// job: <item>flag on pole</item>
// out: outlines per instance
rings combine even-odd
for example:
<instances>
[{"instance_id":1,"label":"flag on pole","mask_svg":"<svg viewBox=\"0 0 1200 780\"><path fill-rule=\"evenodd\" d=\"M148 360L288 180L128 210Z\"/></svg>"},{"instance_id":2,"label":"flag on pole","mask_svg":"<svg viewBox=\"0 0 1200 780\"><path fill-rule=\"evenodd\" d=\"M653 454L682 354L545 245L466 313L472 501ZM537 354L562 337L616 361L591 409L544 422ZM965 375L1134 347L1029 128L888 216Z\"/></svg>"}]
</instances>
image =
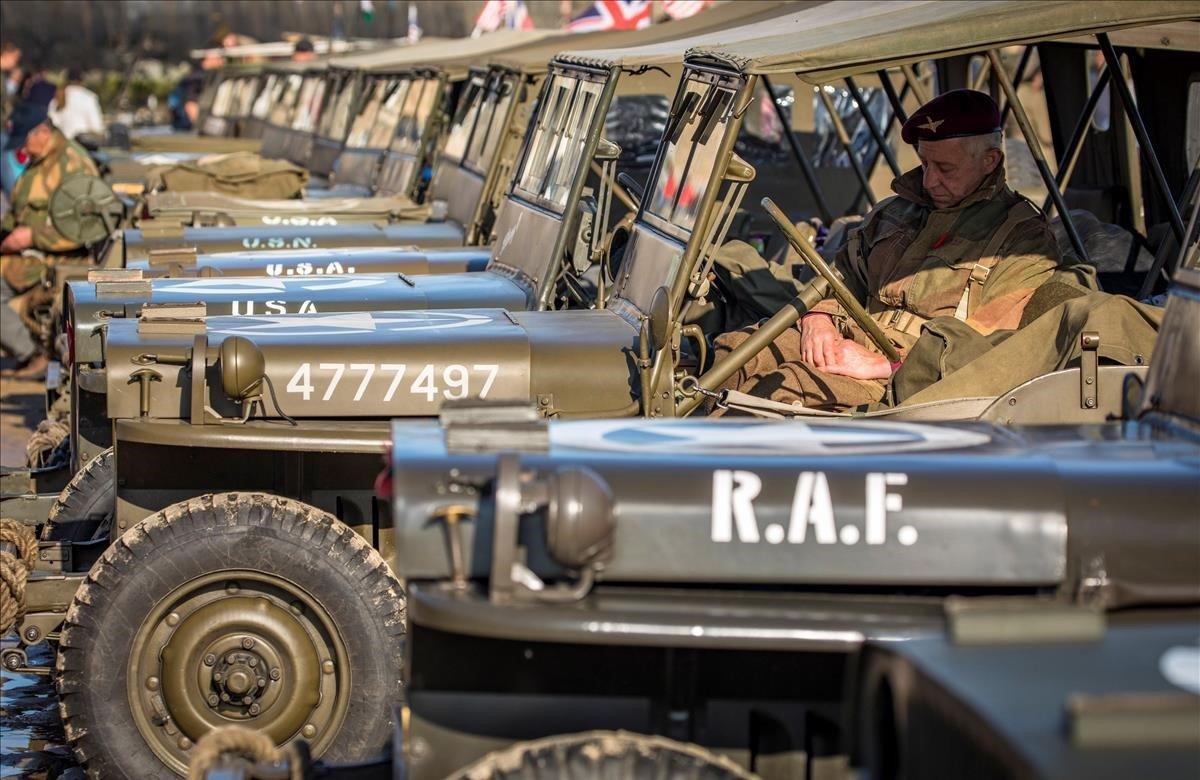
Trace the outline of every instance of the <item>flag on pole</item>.
<instances>
[{"instance_id":1,"label":"flag on pole","mask_svg":"<svg viewBox=\"0 0 1200 780\"><path fill-rule=\"evenodd\" d=\"M408 16L407 37L408 43L416 43L421 39L423 32L419 25L417 4L414 2L408 2Z\"/></svg>"},{"instance_id":2,"label":"flag on pole","mask_svg":"<svg viewBox=\"0 0 1200 780\"><path fill-rule=\"evenodd\" d=\"M642 29L650 25L652 5L651 0L595 0L591 6L572 19L567 26L568 32L587 32L609 30Z\"/></svg>"},{"instance_id":3,"label":"flag on pole","mask_svg":"<svg viewBox=\"0 0 1200 780\"><path fill-rule=\"evenodd\" d=\"M690 17L703 10L711 4L711 0L662 0L662 8L669 18L674 19L681 19Z\"/></svg>"},{"instance_id":4,"label":"flag on pole","mask_svg":"<svg viewBox=\"0 0 1200 780\"><path fill-rule=\"evenodd\" d=\"M471 37L477 37L484 32L492 32L503 27L511 29L532 30L534 25L523 0L487 0L477 17Z\"/></svg>"}]
</instances>

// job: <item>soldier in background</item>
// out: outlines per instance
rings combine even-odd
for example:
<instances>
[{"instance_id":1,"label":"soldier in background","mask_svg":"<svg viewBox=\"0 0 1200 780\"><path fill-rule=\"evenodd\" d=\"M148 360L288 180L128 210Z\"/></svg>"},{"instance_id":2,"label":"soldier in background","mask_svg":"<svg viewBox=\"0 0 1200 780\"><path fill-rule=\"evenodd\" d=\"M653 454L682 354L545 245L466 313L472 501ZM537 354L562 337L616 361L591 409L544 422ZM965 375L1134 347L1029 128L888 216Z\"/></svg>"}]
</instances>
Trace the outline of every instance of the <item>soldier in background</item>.
<instances>
[{"instance_id":1,"label":"soldier in background","mask_svg":"<svg viewBox=\"0 0 1200 780\"><path fill-rule=\"evenodd\" d=\"M1019 328L1026 305L1038 287L1051 279L1060 264L1059 250L1044 213L1006 185L999 109L989 95L972 90L955 90L934 98L911 116L902 129L902 140L915 146L922 164L893 181L894 196L880 202L851 235L835 260L849 288L903 356L919 337L923 324L936 317L955 317L983 335ZM734 375L723 386L772 400L826 410L844 410L882 400L891 377L901 364L892 365L833 298L823 301ZM720 335L715 342L718 359L748 337L753 328Z\"/></svg>"},{"instance_id":2,"label":"soldier in background","mask_svg":"<svg viewBox=\"0 0 1200 780\"><path fill-rule=\"evenodd\" d=\"M63 135L49 120L47 105L26 101L14 109L8 147L20 149L29 159L28 166L14 185L10 212L4 216L0 245L0 346L19 363L14 375L32 379L44 372L47 360L39 351L27 327L9 305L9 301L40 283L46 263L81 254L82 246L61 234L52 223L49 213L49 198L64 179L78 172L98 176L97 168L83 149Z\"/></svg>"}]
</instances>

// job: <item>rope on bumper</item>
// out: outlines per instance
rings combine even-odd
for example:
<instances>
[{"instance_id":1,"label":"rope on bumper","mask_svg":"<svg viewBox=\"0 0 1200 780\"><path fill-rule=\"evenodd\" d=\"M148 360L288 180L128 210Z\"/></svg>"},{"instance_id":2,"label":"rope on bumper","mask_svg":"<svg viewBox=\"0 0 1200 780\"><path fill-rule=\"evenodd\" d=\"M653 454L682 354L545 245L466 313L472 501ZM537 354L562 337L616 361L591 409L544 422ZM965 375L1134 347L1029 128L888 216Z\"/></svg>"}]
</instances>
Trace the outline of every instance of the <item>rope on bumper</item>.
<instances>
[{"instance_id":1,"label":"rope on bumper","mask_svg":"<svg viewBox=\"0 0 1200 780\"><path fill-rule=\"evenodd\" d=\"M38 550L37 540L31 529L16 520L2 519L0 523L0 635L7 634L25 613L25 587L29 572L34 568Z\"/></svg>"},{"instance_id":2,"label":"rope on bumper","mask_svg":"<svg viewBox=\"0 0 1200 780\"><path fill-rule=\"evenodd\" d=\"M272 763L288 766L290 777L299 780L304 772L296 752L292 747L277 747L272 739L264 733L243 726L231 725L212 730L201 738L192 752L189 762L188 780L203 780L209 770L217 768L223 758L240 758L253 763Z\"/></svg>"},{"instance_id":3,"label":"rope on bumper","mask_svg":"<svg viewBox=\"0 0 1200 780\"><path fill-rule=\"evenodd\" d=\"M44 419L38 425L26 446L26 455L28 467L37 468L43 466L49 461L51 453L67 438L70 432L69 421Z\"/></svg>"}]
</instances>

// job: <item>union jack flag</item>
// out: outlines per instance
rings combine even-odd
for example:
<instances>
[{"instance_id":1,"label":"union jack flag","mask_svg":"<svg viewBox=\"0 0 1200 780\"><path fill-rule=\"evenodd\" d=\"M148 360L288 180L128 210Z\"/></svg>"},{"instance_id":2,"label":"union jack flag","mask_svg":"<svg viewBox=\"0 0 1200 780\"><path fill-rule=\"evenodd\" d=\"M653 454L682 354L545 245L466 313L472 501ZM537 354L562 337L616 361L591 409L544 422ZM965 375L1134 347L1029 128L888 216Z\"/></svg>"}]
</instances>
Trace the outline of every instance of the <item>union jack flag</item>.
<instances>
[{"instance_id":1,"label":"union jack flag","mask_svg":"<svg viewBox=\"0 0 1200 780\"><path fill-rule=\"evenodd\" d=\"M513 29L529 30L534 29L534 25L523 0L486 0L476 20L472 36L476 37L483 32L492 32L502 27Z\"/></svg>"},{"instance_id":2,"label":"union jack flag","mask_svg":"<svg viewBox=\"0 0 1200 780\"><path fill-rule=\"evenodd\" d=\"M694 15L704 9L710 4L710 0L662 0L662 8L669 18L674 19L683 19Z\"/></svg>"},{"instance_id":3,"label":"union jack flag","mask_svg":"<svg viewBox=\"0 0 1200 780\"><path fill-rule=\"evenodd\" d=\"M641 29L651 25L652 0L595 0L592 6L568 22L567 29L571 32L587 32L608 30Z\"/></svg>"}]
</instances>

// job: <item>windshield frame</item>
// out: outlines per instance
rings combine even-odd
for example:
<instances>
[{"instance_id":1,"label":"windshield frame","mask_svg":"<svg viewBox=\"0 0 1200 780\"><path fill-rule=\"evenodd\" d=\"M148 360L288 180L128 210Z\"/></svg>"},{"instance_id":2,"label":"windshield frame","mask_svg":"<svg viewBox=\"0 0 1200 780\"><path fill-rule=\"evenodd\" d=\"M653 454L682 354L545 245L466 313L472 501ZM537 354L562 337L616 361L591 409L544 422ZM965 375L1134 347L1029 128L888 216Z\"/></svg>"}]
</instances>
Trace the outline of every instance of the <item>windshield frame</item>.
<instances>
[{"instance_id":1,"label":"windshield frame","mask_svg":"<svg viewBox=\"0 0 1200 780\"><path fill-rule=\"evenodd\" d=\"M509 183L508 193L510 197L559 217L563 217L578 195L586 176L580 174L581 161L591 161L615 87L617 76L612 70L591 68L573 64L555 63L551 64L528 124L520 153ZM562 181L559 173L566 170L561 163L551 166L550 160L564 139L570 140L580 138L581 152L568 181ZM597 97L592 105L590 121L574 129L574 135L569 137L562 132L581 113L577 99L584 86ZM546 115L546 101L557 82L557 76L575 81L565 102L558 101L553 104L553 116ZM545 167L538 181L537 193L525 185L527 166L532 164L535 153ZM565 195L561 205L544 193L548 185L552 185L557 180ZM545 149L539 145L539 134L556 133ZM552 130L551 125L560 125L560 130Z\"/></svg>"},{"instance_id":2,"label":"windshield frame","mask_svg":"<svg viewBox=\"0 0 1200 780\"><path fill-rule=\"evenodd\" d=\"M732 127L736 133L741 123L736 121L739 110L739 99L745 87L745 81L739 81L727 71L715 71L689 65L684 71L672 107L666 130L680 134L676 142L671 142L664 133L647 181L645 194L639 205L637 220L662 235L685 244L704 226L703 217L719 193L723 176L720 151ZM712 159L707 162L709 169L704 179L705 186L697 198L690 225L676 221L683 187L673 197L669 215L665 216L653 210L657 193L672 151L686 148L682 181L685 185L691 182L694 173L704 174L703 168L696 168L698 145L695 137L708 125L707 136L702 148L712 150ZM689 91L688 86L696 82L705 83L706 89L683 127L675 127L677 116ZM702 114L710 99L719 92L728 92L729 98L720 109L721 113L704 120Z\"/></svg>"}]
</instances>

